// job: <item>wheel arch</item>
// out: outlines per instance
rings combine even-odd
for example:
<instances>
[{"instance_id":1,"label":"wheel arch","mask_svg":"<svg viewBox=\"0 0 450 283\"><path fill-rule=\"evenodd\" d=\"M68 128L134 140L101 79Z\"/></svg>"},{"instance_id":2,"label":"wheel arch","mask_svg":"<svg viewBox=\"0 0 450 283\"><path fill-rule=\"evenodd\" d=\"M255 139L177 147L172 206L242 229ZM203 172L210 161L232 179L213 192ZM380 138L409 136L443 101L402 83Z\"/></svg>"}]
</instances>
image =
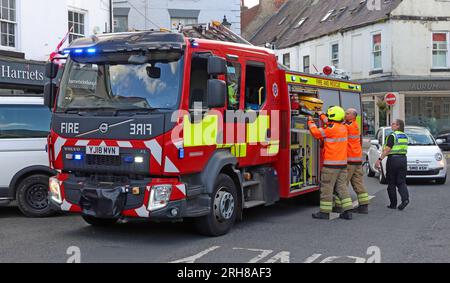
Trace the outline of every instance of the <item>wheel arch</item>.
<instances>
[{"instance_id":1,"label":"wheel arch","mask_svg":"<svg viewBox=\"0 0 450 283\"><path fill-rule=\"evenodd\" d=\"M48 175L49 177L57 175L57 171L50 168L46 166L39 165L35 165L35 166L26 167L15 174L10 183L9 188L9 195L11 199L16 199L16 194L18 187L23 180L28 177L34 175L42 174L43 175Z\"/></svg>"}]
</instances>

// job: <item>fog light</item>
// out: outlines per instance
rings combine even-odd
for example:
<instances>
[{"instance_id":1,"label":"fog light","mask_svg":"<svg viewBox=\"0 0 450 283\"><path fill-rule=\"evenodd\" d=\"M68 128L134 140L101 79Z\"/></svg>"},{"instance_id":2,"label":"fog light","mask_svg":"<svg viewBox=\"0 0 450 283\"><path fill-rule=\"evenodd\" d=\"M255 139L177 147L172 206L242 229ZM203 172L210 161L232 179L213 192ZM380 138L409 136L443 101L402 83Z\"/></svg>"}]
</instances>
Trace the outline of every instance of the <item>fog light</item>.
<instances>
[{"instance_id":1,"label":"fog light","mask_svg":"<svg viewBox=\"0 0 450 283\"><path fill-rule=\"evenodd\" d=\"M172 185L159 185L152 187L149 201L148 210L151 211L155 211L166 207L169 203L172 191Z\"/></svg>"},{"instance_id":2,"label":"fog light","mask_svg":"<svg viewBox=\"0 0 450 283\"><path fill-rule=\"evenodd\" d=\"M51 177L49 180L49 186L50 196L52 200L58 204L62 204L63 203L60 185L60 183L58 179L54 177Z\"/></svg>"},{"instance_id":3,"label":"fog light","mask_svg":"<svg viewBox=\"0 0 450 283\"><path fill-rule=\"evenodd\" d=\"M72 154L66 154L66 156L65 156L67 160L73 160L74 159L74 155Z\"/></svg>"},{"instance_id":4,"label":"fog light","mask_svg":"<svg viewBox=\"0 0 450 283\"><path fill-rule=\"evenodd\" d=\"M142 157L135 157L135 161L134 159L135 163L144 163L144 158Z\"/></svg>"},{"instance_id":5,"label":"fog light","mask_svg":"<svg viewBox=\"0 0 450 283\"><path fill-rule=\"evenodd\" d=\"M178 210L177 208L173 208L171 211L171 216L174 217L178 216L179 211Z\"/></svg>"}]
</instances>

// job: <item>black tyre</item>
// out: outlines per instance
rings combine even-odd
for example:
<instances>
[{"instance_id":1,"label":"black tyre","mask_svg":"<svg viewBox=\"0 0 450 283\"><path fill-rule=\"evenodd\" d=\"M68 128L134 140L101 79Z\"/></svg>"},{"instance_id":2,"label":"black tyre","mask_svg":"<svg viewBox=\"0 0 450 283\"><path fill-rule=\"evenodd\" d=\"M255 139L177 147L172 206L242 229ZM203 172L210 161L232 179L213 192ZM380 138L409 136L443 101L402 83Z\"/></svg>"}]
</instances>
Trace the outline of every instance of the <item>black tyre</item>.
<instances>
[{"instance_id":1,"label":"black tyre","mask_svg":"<svg viewBox=\"0 0 450 283\"><path fill-rule=\"evenodd\" d=\"M447 184L446 183L447 179L447 175L445 178L442 178L436 179L436 184L441 185Z\"/></svg>"},{"instance_id":2,"label":"black tyre","mask_svg":"<svg viewBox=\"0 0 450 283\"><path fill-rule=\"evenodd\" d=\"M26 178L21 182L17 188L16 195L16 199L18 203L18 207L25 216L30 217L48 217L54 215L55 213L50 207L48 197L49 176L43 175L33 175Z\"/></svg>"},{"instance_id":3,"label":"black tyre","mask_svg":"<svg viewBox=\"0 0 450 283\"><path fill-rule=\"evenodd\" d=\"M118 219L103 219L97 218L90 216L86 215L82 215L82 217L86 223L87 223L92 226L99 227L106 227L115 225L118 221Z\"/></svg>"},{"instance_id":4,"label":"black tyre","mask_svg":"<svg viewBox=\"0 0 450 283\"><path fill-rule=\"evenodd\" d=\"M237 218L239 205L238 202L238 197L236 187L232 179L228 175L220 174L216 180L214 190L211 196L212 200L211 207L211 214L195 219L195 226L198 232L203 235L213 237L221 236L227 234L233 226Z\"/></svg>"}]
</instances>

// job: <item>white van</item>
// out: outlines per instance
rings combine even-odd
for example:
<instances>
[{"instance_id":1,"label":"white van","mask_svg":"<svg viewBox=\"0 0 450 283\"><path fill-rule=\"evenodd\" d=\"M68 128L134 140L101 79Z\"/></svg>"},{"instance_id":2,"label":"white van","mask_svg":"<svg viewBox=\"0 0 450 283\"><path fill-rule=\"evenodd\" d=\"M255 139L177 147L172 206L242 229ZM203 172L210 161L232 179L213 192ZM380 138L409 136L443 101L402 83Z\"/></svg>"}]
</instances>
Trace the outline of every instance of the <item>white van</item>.
<instances>
[{"instance_id":1,"label":"white van","mask_svg":"<svg viewBox=\"0 0 450 283\"><path fill-rule=\"evenodd\" d=\"M434 180L438 184L445 184L447 179L447 163L446 158L432 135L426 128L413 126L406 126L405 131L409 139L409 145L407 157L408 161L408 168L407 179L423 179ZM387 137L392 133L392 129L389 127L384 127L379 129L376 135L376 139L372 140L368 155L367 170L369 177L374 177L378 175L381 184L386 184L386 158L383 162L383 171L382 173L375 169L375 164L381 155L382 148L383 148Z\"/></svg>"},{"instance_id":2,"label":"white van","mask_svg":"<svg viewBox=\"0 0 450 283\"><path fill-rule=\"evenodd\" d=\"M20 209L26 216L33 217L44 217L52 214L48 202L48 178L57 174L49 166L48 155L46 151L47 141L47 137L49 133L51 118L51 114L48 108L44 106L42 97L19 95L21 96L0 96L0 205L9 205L12 201L16 200Z\"/></svg>"}]
</instances>

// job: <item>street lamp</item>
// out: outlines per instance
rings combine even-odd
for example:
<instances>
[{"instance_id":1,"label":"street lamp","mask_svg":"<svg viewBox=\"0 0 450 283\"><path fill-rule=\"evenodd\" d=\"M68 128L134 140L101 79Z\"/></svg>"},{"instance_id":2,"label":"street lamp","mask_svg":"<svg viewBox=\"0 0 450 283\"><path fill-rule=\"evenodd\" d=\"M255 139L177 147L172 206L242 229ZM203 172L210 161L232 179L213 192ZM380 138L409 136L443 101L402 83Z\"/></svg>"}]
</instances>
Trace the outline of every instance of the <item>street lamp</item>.
<instances>
[{"instance_id":1,"label":"street lamp","mask_svg":"<svg viewBox=\"0 0 450 283\"><path fill-rule=\"evenodd\" d=\"M230 29L232 25L230 22L229 23L225 14L222 24L222 25L227 28Z\"/></svg>"}]
</instances>

